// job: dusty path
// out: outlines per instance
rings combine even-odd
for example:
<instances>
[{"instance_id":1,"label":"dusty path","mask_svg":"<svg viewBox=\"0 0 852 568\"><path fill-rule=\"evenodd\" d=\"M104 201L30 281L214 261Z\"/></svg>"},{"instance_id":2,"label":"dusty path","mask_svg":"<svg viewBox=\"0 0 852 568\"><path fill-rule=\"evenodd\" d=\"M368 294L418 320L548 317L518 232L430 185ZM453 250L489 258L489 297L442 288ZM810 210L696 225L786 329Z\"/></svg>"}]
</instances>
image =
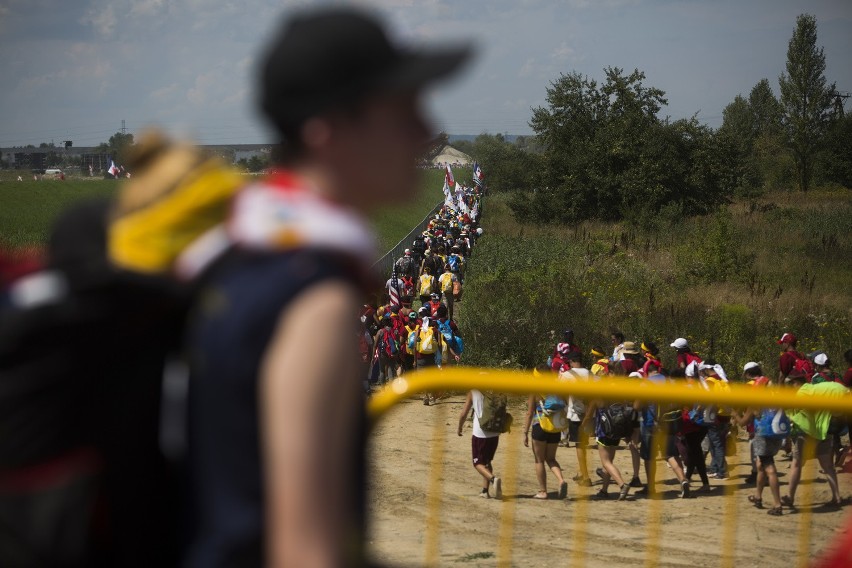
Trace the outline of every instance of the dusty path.
<instances>
[{"instance_id":1,"label":"dusty path","mask_svg":"<svg viewBox=\"0 0 852 568\"><path fill-rule=\"evenodd\" d=\"M508 480L504 502L479 498L479 478L470 464L470 424L466 426L463 438L456 435L456 425L464 397L454 396L428 408L418 400L409 399L388 414L373 434L371 450L373 467L370 482L371 529L368 546L376 560L391 566L423 566L426 541L427 494L432 476L430 461L436 431L443 435L445 451L442 467L437 555L439 565L496 566L500 551L498 539L501 513L514 513L511 547L512 566L644 566L651 518L661 519L660 556L656 566L721 566L721 543L727 528L735 541L736 567L776 565L793 566L799 539L808 538L811 559L841 530L851 506L840 512L805 506L793 513L785 509L784 517L772 517L746 502L753 489L744 487L742 478L748 474L748 442L739 441L737 458L731 458L731 480L712 481L717 491L687 500L676 499L677 487L673 474L660 463L658 476L666 493L664 501L632 498L624 502L587 500L599 487L581 488L569 481L569 500L536 501L530 498L537 490L531 451L521 444L523 409L520 401L510 404L517 426L511 434L502 436L495 461L496 472ZM830 498L829 486L818 476L816 460L809 463L796 502L822 504ZM568 479L577 472L576 450L560 448L557 456ZM626 476L631 471L629 451L619 451L615 462ZM515 448L517 486L513 489L506 463ZM843 496L852 493L852 474L839 474ZM784 495L790 463L779 456L782 490ZM804 533L805 510L812 512L810 534ZM592 472L599 464L595 451L588 460ZM556 482L551 475L547 487L555 498ZM577 551L585 544L585 563ZM768 488L763 499L771 501ZM734 496L725 498L726 487Z\"/></svg>"}]
</instances>

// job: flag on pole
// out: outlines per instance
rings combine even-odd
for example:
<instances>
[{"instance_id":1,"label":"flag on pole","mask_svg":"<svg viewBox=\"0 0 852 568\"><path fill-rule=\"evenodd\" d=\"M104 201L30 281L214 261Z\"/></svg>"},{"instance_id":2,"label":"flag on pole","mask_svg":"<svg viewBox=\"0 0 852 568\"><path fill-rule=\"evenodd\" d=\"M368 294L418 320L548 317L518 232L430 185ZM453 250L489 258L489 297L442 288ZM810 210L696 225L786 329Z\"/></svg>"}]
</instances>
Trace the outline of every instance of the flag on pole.
<instances>
[{"instance_id":1,"label":"flag on pole","mask_svg":"<svg viewBox=\"0 0 852 568\"><path fill-rule=\"evenodd\" d=\"M109 159L111 164L107 171L112 175L115 177L119 173L119 169L116 166L114 162L110 157Z\"/></svg>"},{"instance_id":2,"label":"flag on pole","mask_svg":"<svg viewBox=\"0 0 852 568\"><path fill-rule=\"evenodd\" d=\"M446 185L451 188L455 185L453 174L451 168L449 164L446 165L445 181Z\"/></svg>"},{"instance_id":3,"label":"flag on pole","mask_svg":"<svg viewBox=\"0 0 852 568\"><path fill-rule=\"evenodd\" d=\"M473 180L477 186L481 187L484 181L484 176L478 162L475 162L473 169Z\"/></svg>"}]
</instances>

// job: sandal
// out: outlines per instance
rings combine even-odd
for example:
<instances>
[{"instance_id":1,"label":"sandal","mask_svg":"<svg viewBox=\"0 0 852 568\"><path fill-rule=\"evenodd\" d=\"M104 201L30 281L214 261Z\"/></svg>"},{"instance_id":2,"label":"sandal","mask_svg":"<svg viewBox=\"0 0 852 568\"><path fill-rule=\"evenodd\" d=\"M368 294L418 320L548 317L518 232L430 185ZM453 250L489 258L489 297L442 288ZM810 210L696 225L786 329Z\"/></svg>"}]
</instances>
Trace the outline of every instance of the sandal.
<instances>
[{"instance_id":1,"label":"sandal","mask_svg":"<svg viewBox=\"0 0 852 568\"><path fill-rule=\"evenodd\" d=\"M533 496L534 499L544 500L548 500L548 496L547 492L541 491L540 491Z\"/></svg>"},{"instance_id":2,"label":"sandal","mask_svg":"<svg viewBox=\"0 0 852 568\"><path fill-rule=\"evenodd\" d=\"M607 491L603 489L601 489L593 495L592 496L591 498L595 500L605 500L609 499L609 495Z\"/></svg>"},{"instance_id":3,"label":"sandal","mask_svg":"<svg viewBox=\"0 0 852 568\"><path fill-rule=\"evenodd\" d=\"M767 511L767 514L773 516L782 516L783 512L781 507L773 507Z\"/></svg>"},{"instance_id":4,"label":"sandal","mask_svg":"<svg viewBox=\"0 0 852 568\"><path fill-rule=\"evenodd\" d=\"M630 489L630 485L626 483L621 486L619 495L618 500L621 501L625 500L627 497Z\"/></svg>"},{"instance_id":5,"label":"sandal","mask_svg":"<svg viewBox=\"0 0 852 568\"><path fill-rule=\"evenodd\" d=\"M762 499L758 498L757 497L753 495L749 495L748 497L748 501L753 504L756 508L760 509L764 508L763 507Z\"/></svg>"},{"instance_id":6,"label":"sandal","mask_svg":"<svg viewBox=\"0 0 852 568\"><path fill-rule=\"evenodd\" d=\"M795 508L792 500L789 496L783 496L782 495L781 500L782 505L787 507L793 509Z\"/></svg>"},{"instance_id":7,"label":"sandal","mask_svg":"<svg viewBox=\"0 0 852 568\"><path fill-rule=\"evenodd\" d=\"M568 483L564 481L560 484L558 495L559 500L560 499L565 499L567 496L568 487Z\"/></svg>"}]
</instances>

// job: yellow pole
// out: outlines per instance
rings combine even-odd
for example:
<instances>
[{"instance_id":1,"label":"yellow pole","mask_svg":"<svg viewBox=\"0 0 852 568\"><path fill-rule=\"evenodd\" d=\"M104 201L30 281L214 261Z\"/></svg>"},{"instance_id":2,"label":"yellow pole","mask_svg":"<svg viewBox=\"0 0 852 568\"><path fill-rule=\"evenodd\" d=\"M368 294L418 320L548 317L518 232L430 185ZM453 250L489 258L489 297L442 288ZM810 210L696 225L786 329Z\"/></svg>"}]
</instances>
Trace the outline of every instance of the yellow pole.
<instances>
[{"instance_id":1,"label":"yellow pole","mask_svg":"<svg viewBox=\"0 0 852 568\"><path fill-rule=\"evenodd\" d=\"M438 566L440 517L446 433L445 423L446 413L446 405L438 404L434 409L434 414L430 456L431 464L427 498L427 508L424 563L425 566Z\"/></svg>"}]
</instances>

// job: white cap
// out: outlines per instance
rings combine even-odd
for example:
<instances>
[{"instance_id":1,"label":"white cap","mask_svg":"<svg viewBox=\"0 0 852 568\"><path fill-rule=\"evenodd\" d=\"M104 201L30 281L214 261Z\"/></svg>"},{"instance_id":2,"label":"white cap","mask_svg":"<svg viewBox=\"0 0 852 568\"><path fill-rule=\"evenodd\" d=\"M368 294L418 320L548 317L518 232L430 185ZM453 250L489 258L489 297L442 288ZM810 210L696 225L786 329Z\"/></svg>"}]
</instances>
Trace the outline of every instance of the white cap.
<instances>
[{"instance_id":1,"label":"white cap","mask_svg":"<svg viewBox=\"0 0 852 568\"><path fill-rule=\"evenodd\" d=\"M684 338L677 338L670 346L677 349L680 349L688 347L688 341Z\"/></svg>"},{"instance_id":2,"label":"white cap","mask_svg":"<svg viewBox=\"0 0 852 568\"><path fill-rule=\"evenodd\" d=\"M627 376L630 378L643 378L643 376L641 373L637 372L632 372Z\"/></svg>"},{"instance_id":3,"label":"white cap","mask_svg":"<svg viewBox=\"0 0 852 568\"><path fill-rule=\"evenodd\" d=\"M814 364L817 365L824 366L828 362L828 358L826 354L824 353L820 353L814 357Z\"/></svg>"},{"instance_id":4,"label":"white cap","mask_svg":"<svg viewBox=\"0 0 852 568\"><path fill-rule=\"evenodd\" d=\"M743 372L747 372L752 369L759 367L760 367L760 364L756 362L750 362L746 363L743 369Z\"/></svg>"}]
</instances>

